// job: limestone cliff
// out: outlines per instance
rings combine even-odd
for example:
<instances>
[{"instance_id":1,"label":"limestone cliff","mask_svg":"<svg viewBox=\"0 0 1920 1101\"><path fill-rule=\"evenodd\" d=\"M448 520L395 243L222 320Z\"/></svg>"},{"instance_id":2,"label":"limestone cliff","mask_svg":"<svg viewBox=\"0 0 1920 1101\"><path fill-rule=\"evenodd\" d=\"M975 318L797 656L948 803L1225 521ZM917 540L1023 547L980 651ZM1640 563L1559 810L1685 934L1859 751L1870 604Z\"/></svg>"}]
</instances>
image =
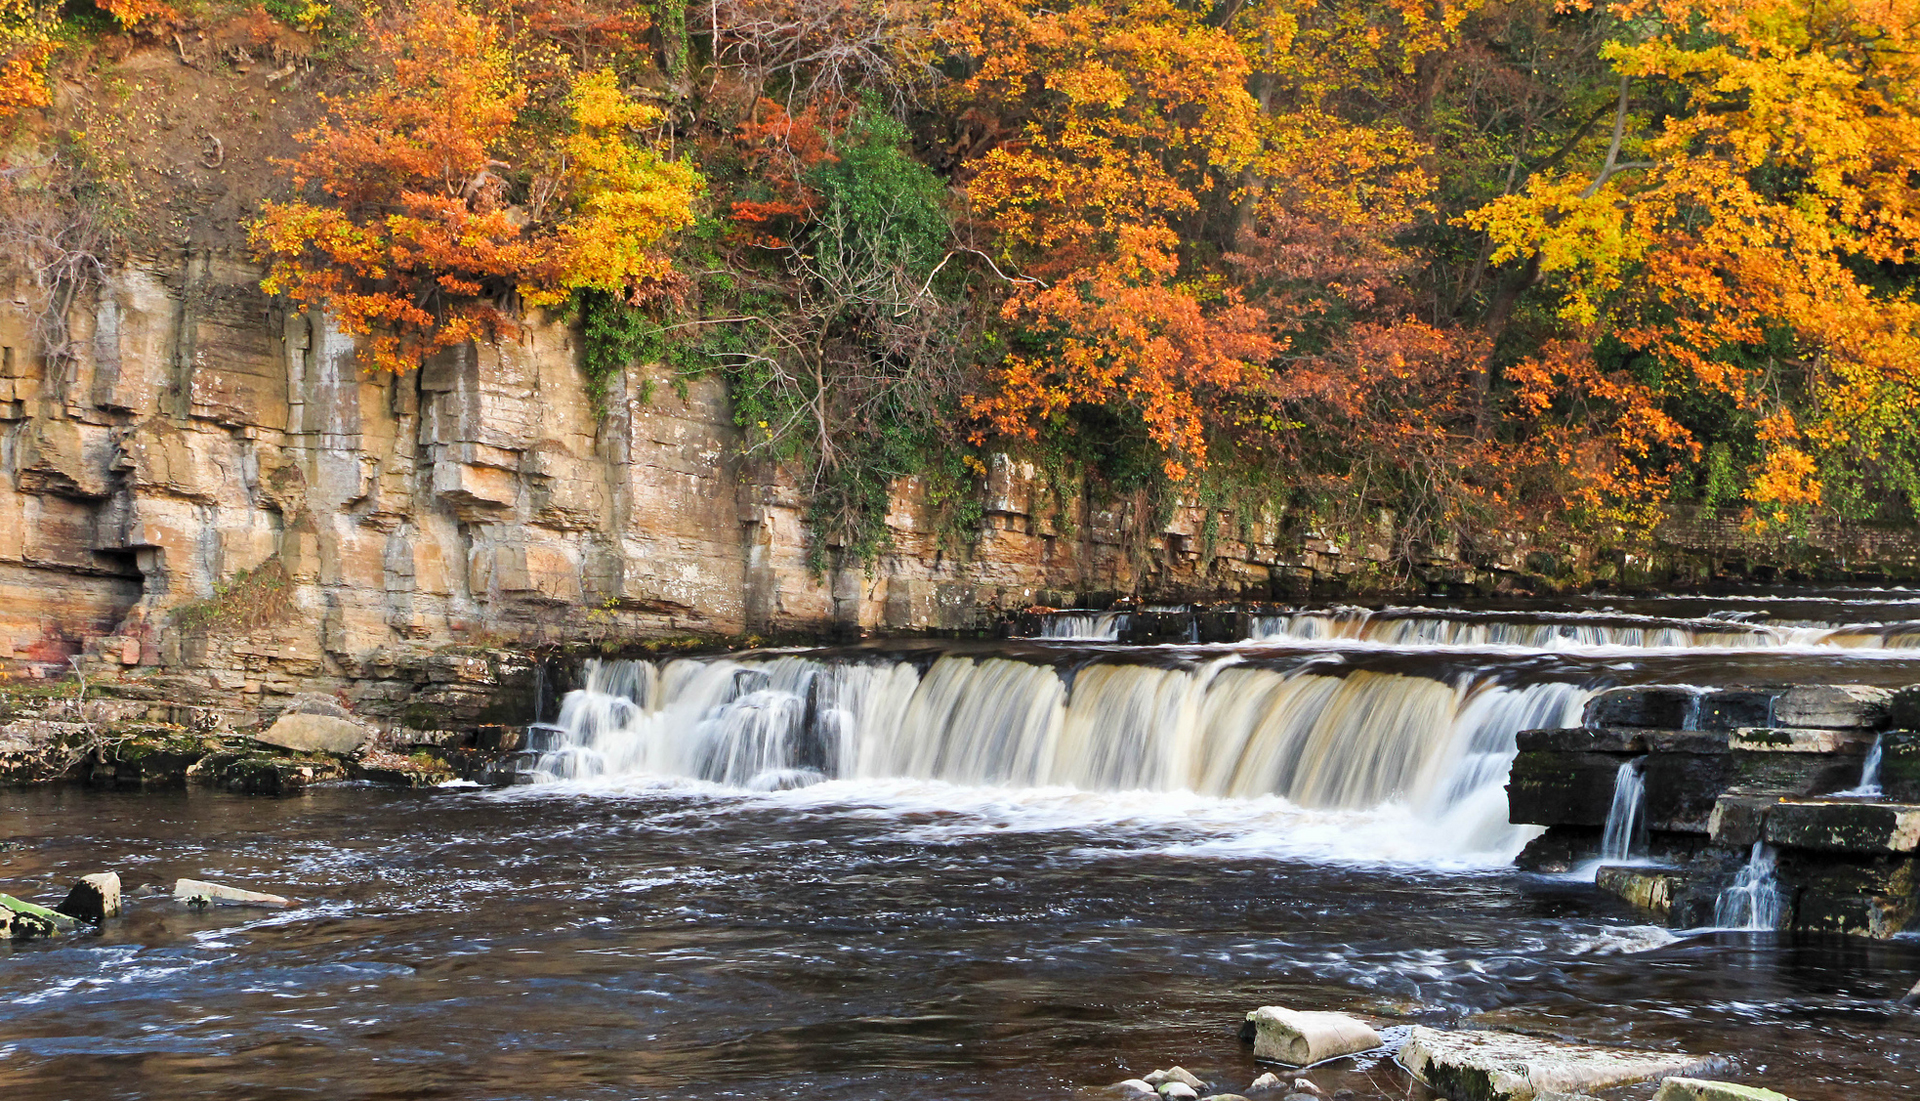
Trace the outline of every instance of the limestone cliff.
<instances>
[{"instance_id":1,"label":"limestone cliff","mask_svg":"<svg viewBox=\"0 0 1920 1101\"><path fill-rule=\"evenodd\" d=\"M987 628L1024 606L1124 595L1163 600L1288 598L1309 585L1372 571L1375 583L1486 582L1489 570L1552 572L1585 552L1496 537L1473 568L1451 547L1436 551L1422 575L1394 575L1382 545L1345 546L1191 503L1152 523L1143 501L1099 502L1006 456L995 456L980 488L985 518L978 531L941 531L919 485L898 483L887 519L894 546L874 567L810 573L805 499L780 472L746 461L717 377L682 384L637 365L599 410L588 397L572 332L557 324L531 324L516 342L462 349L407 375L368 375L349 340L320 318L285 311L258 291L256 268L220 249L194 249L180 261L123 267L70 321L70 354L48 361L32 337L36 293L23 279L0 305L0 660L37 676L62 672L72 662L186 680L242 712L304 688L332 686L397 711L426 683L468 685L477 700L494 674L446 656L448 646L532 645L673 634L859 633Z\"/></svg>"}]
</instances>

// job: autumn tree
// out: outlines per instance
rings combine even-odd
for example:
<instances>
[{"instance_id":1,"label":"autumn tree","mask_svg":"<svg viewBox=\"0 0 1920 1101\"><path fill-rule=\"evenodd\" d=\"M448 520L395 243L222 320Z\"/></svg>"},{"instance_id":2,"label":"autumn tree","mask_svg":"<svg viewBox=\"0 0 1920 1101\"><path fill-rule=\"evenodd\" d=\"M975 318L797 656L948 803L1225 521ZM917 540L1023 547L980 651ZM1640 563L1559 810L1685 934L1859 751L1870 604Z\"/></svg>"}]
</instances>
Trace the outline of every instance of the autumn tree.
<instances>
[{"instance_id":1,"label":"autumn tree","mask_svg":"<svg viewBox=\"0 0 1920 1101\"><path fill-rule=\"evenodd\" d=\"M634 295L669 269L658 247L667 234L690 223L701 180L692 167L631 143L631 132L659 121L657 109L629 100L610 71L575 76L565 100L570 126L550 147L520 148L517 166L508 139L529 93L497 25L451 0L424 0L403 19L377 29L372 44L384 70L369 88L329 102L335 117L302 137L307 149L293 165L295 186L311 197L267 206L251 233L256 250L270 264L264 287L306 306L322 306L348 331L366 338L364 357L370 365L399 372L439 349L513 331L517 305L552 306L580 288Z\"/></svg>"},{"instance_id":2,"label":"autumn tree","mask_svg":"<svg viewBox=\"0 0 1920 1101\"><path fill-rule=\"evenodd\" d=\"M1920 507L1920 472L1911 429L1920 403L1920 315L1906 271L1920 233L1912 166L1920 161L1920 72L1914 46L1920 11L1910 3L1845 3L1814 8L1764 0L1632 0L1612 6L1621 31L1604 53L1620 74L1610 136L1590 161L1537 175L1523 193L1501 198L1472 216L1499 245L1493 258L1532 269L1567 332L1593 341L1607 333L1660 366L1662 388L1720 394L1752 423L1756 460L1746 472L1746 494L1769 520L1782 521L1820 505L1837 489L1865 505L1875 483L1889 485Z\"/></svg>"}]
</instances>

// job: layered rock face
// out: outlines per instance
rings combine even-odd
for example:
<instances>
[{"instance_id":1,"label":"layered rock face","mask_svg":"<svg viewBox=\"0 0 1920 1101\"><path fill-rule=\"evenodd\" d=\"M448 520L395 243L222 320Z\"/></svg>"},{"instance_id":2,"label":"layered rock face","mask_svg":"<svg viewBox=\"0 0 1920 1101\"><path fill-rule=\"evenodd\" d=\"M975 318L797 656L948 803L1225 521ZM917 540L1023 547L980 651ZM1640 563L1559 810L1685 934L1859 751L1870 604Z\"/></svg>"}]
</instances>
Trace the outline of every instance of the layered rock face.
<instances>
[{"instance_id":1,"label":"layered rock face","mask_svg":"<svg viewBox=\"0 0 1920 1101\"><path fill-rule=\"evenodd\" d=\"M982 530L944 534L922 486L900 482L888 518L895 548L875 567L811 573L805 497L782 473L745 460L718 378L675 382L637 367L599 409L588 397L572 332L557 324L532 324L515 341L456 350L407 375L369 375L356 361L353 341L317 316L285 312L257 290L258 269L232 256L200 251L175 268L153 263L120 270L70 323L70 354L48 361L33 336L41 293L22 279L0 306L0 466L0 659L40 676L90 662L93 671L188 673L223 706L257 708L307 687L373 695L400 709L423 683L492 687L501 671L452 668L446 647L552 643L670 633L869 632L982 628L1032 603L1069 603L1089 593L1265 599L1384 558L1379 548L1281 547L1278 528L1192 507L1148 525L1142 504L1101 505L1051 486L1031 466L996 456L986 479Z\"/></svg>"}]
</instances>

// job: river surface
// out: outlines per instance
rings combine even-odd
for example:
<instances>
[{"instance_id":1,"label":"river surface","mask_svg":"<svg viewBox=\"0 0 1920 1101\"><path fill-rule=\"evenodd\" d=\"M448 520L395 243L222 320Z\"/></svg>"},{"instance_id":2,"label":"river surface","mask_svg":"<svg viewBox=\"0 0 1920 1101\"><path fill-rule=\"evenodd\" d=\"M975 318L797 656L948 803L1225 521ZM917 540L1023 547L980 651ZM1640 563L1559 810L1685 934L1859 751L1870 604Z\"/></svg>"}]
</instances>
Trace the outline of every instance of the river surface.
<instances>
[{"instance_id":1,"label":"river surface","mask_svg":"<svg viewBox=\"0 0 1920 1101\"><path fill-rule=\"evenodd\" d=\"M1375 1014L1385 1026L1494 1024L1575 1039L1724 1057L1726 1078L1767 1084L1803 1101L1920 1095L1920 1016L1892 1004L1920 975L1920 942L1663 930L1576 878L1522 874L1508 864L1527 831L1505 825L1496 802L1514 729L1576 717L1585 690L1619 681L1751 682L1809 670L1834 681L1920 682L1920 652L1854 654L1789 633L1758 655L1648 635L1638 651L1603 632L1588 647L1494 640L1428 647L1374 641L1137 648L1021 643L913 654L823 653L598 668L553 725L524 787L400 792L344 784L277 801L202 792L135 794L64 788L0 793L0 889L50 904L79 874L114 868L129 889L189 876L292 895L292 910L194 912L135 896L128 917L94 934L0 948L0 1098L914 1098L1058 1097L1176 1063L1237 1092L1262 1071L1234 1034L1247 1010L1265 1004ZM1321 1087L1367 1098L1431 1098L1385 1058L1312 1069Z\"/></svg>"}]
</instances>

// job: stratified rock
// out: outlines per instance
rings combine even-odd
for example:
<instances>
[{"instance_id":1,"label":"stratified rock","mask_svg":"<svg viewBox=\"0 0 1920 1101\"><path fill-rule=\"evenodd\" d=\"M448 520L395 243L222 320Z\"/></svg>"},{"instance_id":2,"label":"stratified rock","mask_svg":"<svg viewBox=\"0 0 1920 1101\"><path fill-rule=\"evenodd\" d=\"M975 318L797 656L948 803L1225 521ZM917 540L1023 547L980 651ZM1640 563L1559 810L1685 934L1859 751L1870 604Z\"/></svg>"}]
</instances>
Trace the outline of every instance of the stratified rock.
<instances>
[{"instance_id":1,"label":"stratified rock","mask_svg":"<svg viewBox=\"0 0 1920 1101\"><path fill-rule=\"evenodd\" d=\"M1610 689L1597 693L1587 701L1583 715L1583 725L1589 727L1634 727L1678 730L1693 726L1698 716L1700 693L1690 689L1674 687L1630 687Z\"/></svg>"},{"instance_id":2,"label":"stratified rock","mask_svg":"<svg viewBox=\"0 0 1920 1101\"><path fill-rule=\"evenodd\" d=\"M1269 1006L1254 1010L1248 1015L1256 1027L1254 1054L1256 1058L1303 1066L1339 1056L1381 1047L1385 1042L1373 1029L1357 1019L1337 1012L1303 1012Z\"/></svg>"},{"instance_id":3,"label":"stratified rock","mask_svg":"<svg viewBox=\"0 0 1920 1101\"><path fill-rule=\"evenodd\" d=\"M82 921L99 924L108 918L120 916L121 910L121 884L117 873L108 872L85 875L72 887L67 898L54 908L59 912Z\"/></svg>"},{"instance_id":4,"label":"stratified rock","mask_svg":"<svg viewBox=\"0 0 1920 1101\"><path fill-rule=\"evenodd\" d=\"M1782 726L1822 728L1873 728L1886 723L1891 690L1859 685L1798 685L1784 691L1774 702L1772 724Z\"/></svg>"},{"instance_id":5,"label":"stratified rock","mask_svg":"<svg viewBox=\"0 0 1920 1101\"><path fill-rule=\"evenodd\" d=\"M1669 1077L1663 1082L1653 1101L1793 1101L1788 1097L1770 1089L1716 1081L1679 1077Z\"/></svg>"},{"instance_id":6,"label":"stratified rock","mask_svg":"<svg viewBox=\"0 0 1920 1101\"><path fill-rule=\"evenodd\" d=\"M1920 848L1920 805L1905 804L1784 800L1772 807L1765 822L1765 840L1776 845L1831 852L1876 853L1912 853Z\"/></svg>"},{"instance_id":7,"label":"stratified rock","mask_svg":"<svg viewBox=\"0 0 1920 1101\"><path fill-rule=\"evenodd\" d=\"M1516 734L1516 744L1520 752L1568 752L1634 754L1647 752L1645 730L1625 727L1575 727L1527 730Z\"/></svg>"},{"instance_id":8,"label":"stratified rock","mask_svg":"<svg viewBox=\"0 0 1920 1101\"><path fill-rule=\"evenodd\" d=\"M1612 802L1614 782L1621 763L1631 758L1629 754L1539 750L1519 752L1511 767L1508 780L1509 820L1515 824L1600 826L1605 823Z\"/></svg>"},{"instance_id":9,"label":"stratified rock","mask_svg":"<svg viewBox=\"0 0 1920 1101\"><path fill-rule=\"evenodd\" d=\"M1699 1071L1707 1064L1693 1055L1609 1049L1559 1043L1516 1034L1492 1032L1444 1032L1416 1025L1399 1053L1400 1062L1423 1083L1454 1101L1535 1101L1545 1091L1575 1092L1600 1089Z\"/></svg>"},{"instance_id":10,"label":"stratified rock","mask_svg":"<svg viewBox=\"0 0 1920 1101\"><path fill-rule=\"evenodd\" d=\"M208 882L185 879L176 880L172 894L175 901L198 906L215 905L272 908L283 908L291 905L291 900L281 896L245 890Z\"/></svg>"},{"instance_id":11,"label":"stratified rock","mask_svg":"<svg viewBox=\"0 0 1920 1101\"><path fill-rule=\"evenodd\" d=\"M300 713L282 714L265 732L254 735L254 740L270 745L302 752L317 752L345 756L359 748L372 733L369 729L348 719L331 715Z\"/></svg>"},{"instance_id":12,"label":"stratified rock","mask_svg":"<svg viewBox=\"0 0 1920 1101\"><path fill-rule=\"evenodd\" d=\"M74 927L76 923L74 919L58 912L0 893L0 939L23 940L47 937Z\"/></svg>"},{"instance_id":13,"label":"stratified rock","mask_svg":"<svg viewBox=\"0 0 1920 1101\"><path fill-rule=\"evenodd\" d=\"M1746 790L1735 788L1721 794L1709 819L1708 832L1713 844L1736 849L1746 849L1764 837L1765 820L1772 807L1784 798L1787 793Z\"/></svg>"}]
</instances>

